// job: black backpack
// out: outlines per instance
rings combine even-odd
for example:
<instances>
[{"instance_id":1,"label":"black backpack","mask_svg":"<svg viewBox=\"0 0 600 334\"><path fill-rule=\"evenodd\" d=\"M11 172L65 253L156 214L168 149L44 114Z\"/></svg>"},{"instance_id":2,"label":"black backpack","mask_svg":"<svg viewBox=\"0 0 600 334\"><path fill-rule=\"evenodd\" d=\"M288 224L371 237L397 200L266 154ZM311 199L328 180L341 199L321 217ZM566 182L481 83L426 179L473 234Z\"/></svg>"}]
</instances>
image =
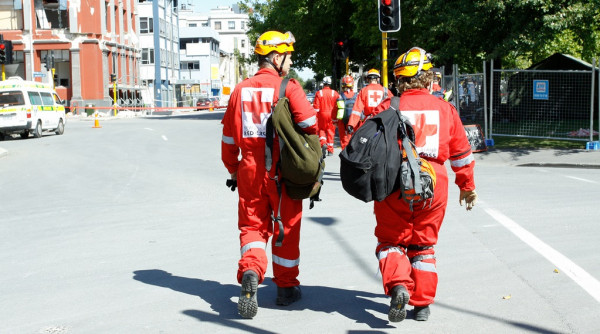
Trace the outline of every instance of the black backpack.
<instances>
[{"instance_id":1,"label":"black backpack","mask_svg":"<svg viewBox=\"0 0 600 334\"><path fill-rule=\"evenodd\" d=\"M369 119L355 132L345 149L340 154L340 176L343 188L351 195L365 202L369 202L373 200L381 201L395 191L401 189L400 194L412 208L414 202L432 200L436 177L435 172L428 161L419 157L414 144L414 130L409 120L399 112L399 97L392 97L390 107L384 111ZM399 138L402 143L402 149L399 144Z\"/></svg>"},{"instance_id":2,"label":"black backpack","mask_svg":"<svg viewBox=\"0 0 600 334\"><path fill-rule=\"evenodd\" d=\"M293 122L291 113L289 109L289 99L284 95L289 79L285 78L281 83L278 101L267 121L266 132L266 143L265 162L268 170L272 163L273 131L276 131L280 141L280 158L276 165L285 184L287 192L290 198L295 199L313 198L318 196L322 182L325 166L318 136L305 133L297 124Z\"/></svg>"}]
</instances>

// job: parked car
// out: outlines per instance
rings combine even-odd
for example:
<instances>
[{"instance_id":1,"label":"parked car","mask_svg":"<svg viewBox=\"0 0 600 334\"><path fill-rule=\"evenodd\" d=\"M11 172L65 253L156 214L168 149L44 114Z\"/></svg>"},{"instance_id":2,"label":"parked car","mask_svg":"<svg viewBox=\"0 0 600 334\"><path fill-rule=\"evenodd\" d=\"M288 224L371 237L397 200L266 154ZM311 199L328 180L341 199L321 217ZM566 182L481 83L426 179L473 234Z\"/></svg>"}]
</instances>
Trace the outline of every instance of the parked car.
<instances>
[{"instance_id":1,"label":"parked car","mask_svg":"<svg viewBox=\"0 0 600 334\"><path fill-rule=\"evenodd\" d=\"M213 103L213 108L216 109L223 107L221 106L219 97L211 97L209 98Z\"/></svg>"},{"instance_id":2,"label":"parked car","mask_svg":"<svg viewBox=\"0 0 600 334\"><path fill-rule=\"evenodd\" d=\"M306 95L309 102L312 103L313 103L313 102L315 95L314 93L309 93Z\"/></svg>"},{"instance_id":3,"label":"parked car","mask_svg":"<svg viewBox=\"0 0 600 334\"><path fill-rule=\"evenodd\" d=\"M211 100L207 97L203 97L198 99L196 104L197 108L197 110L205 110L209 108L210 106Z\"/></svg>"}]
</instances>

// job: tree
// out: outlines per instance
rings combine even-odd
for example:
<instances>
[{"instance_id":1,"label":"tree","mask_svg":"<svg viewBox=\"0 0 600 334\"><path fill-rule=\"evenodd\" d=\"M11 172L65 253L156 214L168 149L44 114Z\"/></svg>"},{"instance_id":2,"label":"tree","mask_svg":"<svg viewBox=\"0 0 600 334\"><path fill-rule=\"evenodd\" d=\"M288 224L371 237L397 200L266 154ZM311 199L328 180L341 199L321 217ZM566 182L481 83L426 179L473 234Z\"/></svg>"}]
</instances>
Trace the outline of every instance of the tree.
<instances>
[{"instance_id":1,"label":"tree","mask_svg":"<svg viewBox=\"0 0 600 334\"><path fill-rule=\"evenodd\" d=\"M401 0L401 31L394 33L388 33L388 37L398 39L400 53L414 46L419 46L431 52L436 66L458 64L462 71L471 72L481 71L482 61L493 59L498 66L513 67L526 67L547 57L556 52L571 54L589 62L600 53L600 0L458 0L454 1L436 0ZM250 14L250 38L255 40L263 32L269 30L292 31L296 38L294 63L297 68L308 67L319 75L331 75L334 68L341 74L342 62L334 58L334 42L346 39L349 45L351 62L377 68L381 67L381 34L378 29L377 18L377 0L294 0L244 0L240 7ZM395 59L389 59L388 70L392 70Z\"/></svg>"}]
</instances>

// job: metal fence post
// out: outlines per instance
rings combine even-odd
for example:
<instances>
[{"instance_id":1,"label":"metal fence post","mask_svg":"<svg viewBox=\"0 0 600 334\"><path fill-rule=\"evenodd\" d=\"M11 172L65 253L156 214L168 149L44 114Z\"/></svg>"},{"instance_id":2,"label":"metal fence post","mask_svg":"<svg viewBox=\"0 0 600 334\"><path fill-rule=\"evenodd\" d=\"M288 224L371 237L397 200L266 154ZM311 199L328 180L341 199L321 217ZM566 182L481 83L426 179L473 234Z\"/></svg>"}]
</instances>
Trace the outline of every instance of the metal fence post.
<instances>
[{"instance_id":1,"label":"metal fence post","mask_svg":"<svg viewBox=\"0 0 600 334\"><path fill-rule=\"evenodd\" d=\"M484 104L483 112L484 114L484 129L485 139L489 139L488 125L487 108L487 83L486 66L486 62L484 59L483 64L483 84Z\"/></svg>"},{"instance_id":2,"label":"metal fence post","mask_svg":"<svg viewBox=\"0 0 600 334\"><path fill-rule=\"evenodd\" d=\"M594 106L594 102L595 74L596 60L597 59L593 58L592 68L591 75L591 93L590 114L590 142L592 142L594 137L593 134L594 130L593 126Z\"/></svg>"},{"instance_id":3,"label":"metal fence post","mask_svg":"<svg viewBox=\"0 0 600 334\"><path fill-rule=\"evenodd\" d=\"M490 123L490 128L489 139L493 139L493 99L494 93L493 95L494 89L494 61L492 58L490 61L490 107L489 111Z\"/></svg>"}]
</instances>

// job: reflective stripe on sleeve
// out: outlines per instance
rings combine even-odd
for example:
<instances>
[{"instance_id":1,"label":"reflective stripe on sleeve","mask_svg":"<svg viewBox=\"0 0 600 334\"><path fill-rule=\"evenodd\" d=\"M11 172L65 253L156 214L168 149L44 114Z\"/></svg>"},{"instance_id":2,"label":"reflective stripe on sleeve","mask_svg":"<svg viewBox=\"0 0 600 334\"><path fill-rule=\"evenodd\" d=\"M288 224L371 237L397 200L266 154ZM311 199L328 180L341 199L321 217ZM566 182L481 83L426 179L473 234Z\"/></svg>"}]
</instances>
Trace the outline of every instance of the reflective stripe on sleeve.
<instances>
[{"instance_id":1,"label":"reflective stripe on sleeve","mask_svg":"<svg viewBox=\"0 0 600 334\"><path fill-rule=\"evenodd\" d=\"M404 254L402 250L400 248L396 247L391 247L389 248L388 248L379 252L378 255L378 260L380 261L384 259L388 256L389 253L393 253L395 252L400 254L400 255Z\"/></svg>"},{"instance_id":2,"label":"reflective stripe on sleeve","mask_svg":"<svg viewBox=\"0 0 600 334\"><path fill-rule=\"evenodd\" d=\"M222 141L226 144L230 144L231 145L235 144L233 137L223 135L222 137Z\"/></svg>"},{"instance_id":3,"label":"reflective stripe on sleeve","mask_svg":"<svg viewBox=\"0 0 600 334\"><path fill-rule=\"evenodd\" d=\"M469 164L474 161L474 157L472 153L470 154L464 158L456 160L451 160L451 162L450 163L452 167L462 167Z\"/></svg>"},{"instance_id":4,"label":"reflective stripe on sleeve","mask_svg":"<svg viewBox=\"0 0 600 334\"><path fill-rule=\"evenodd\" d=\"M437 271L435 265L432 263L430 263L419 261L412 263L412 267L415 269L421 270L422 271L426 271L430 272L437 273Z\"/></svg>"},{"instance_id":5,"label":"reflective stripe on sleeve","mask_svg":"<svg viewBox=\"0 0 600 334\"><path fill-rule=\"evenodd\" d=\"M266 248L266 244L265 242L255 241L253 242L251 242L243 246L240 250L241 255L243 256L243 254L253 248L259 248L265 250Z\"/></svg>"},{"instance_id":6,"label":"reflective stripe on sleeve","mask_svg":"<svg viewBox=\"0 0 600 334\"><path fill-rule=\"evenodd\" d=\"M292 268L299 265L299 258L294 260L291 260L280 257L273 255L272 256L273 262L277 264L288 268Z\"/></svg>"},{"instance_id":7,"label":"reflective stripe on sleeve","mask_svg":"<svg viewBox=\"0 0 600 334\"><path fill-rule=\"evenodd\" d=\"M312 116L298 123L298 125L302 128L307 128L312 126L316 124L316 116Z\"/></svg>"},{"instance_id":8,"label":"reflective stripe on sleeve","mask_svg":"<svg viewBox=\"0 0 600 334\"><path fill-rule=\"evenodd\" d=\"M362 112L358 111L352 111L352 114L355 115L360 116L358 117L362 116Z\"/></svg>"}]
</instances>

